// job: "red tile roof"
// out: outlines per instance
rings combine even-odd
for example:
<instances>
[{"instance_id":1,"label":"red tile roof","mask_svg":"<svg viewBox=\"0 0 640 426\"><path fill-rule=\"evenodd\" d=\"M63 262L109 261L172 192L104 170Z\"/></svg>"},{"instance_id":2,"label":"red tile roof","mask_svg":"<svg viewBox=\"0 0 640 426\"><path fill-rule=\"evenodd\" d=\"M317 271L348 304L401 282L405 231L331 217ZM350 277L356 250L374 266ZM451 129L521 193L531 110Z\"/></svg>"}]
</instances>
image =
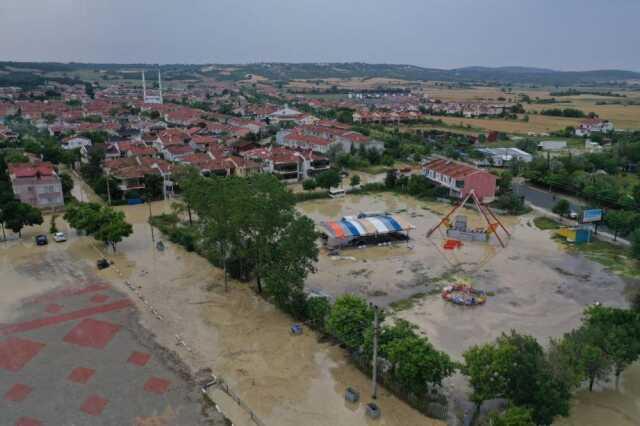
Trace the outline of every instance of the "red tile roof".
<instances>
[{"instance_id":1,"label":"red tile roof","mask_svg":"<svg viewBox=\"0 0 640 426\"><path fill-rule=\"evenodd\" d=\"M47 162L35 164L24 163L10 164L8 166L9 173L17 178L27 178L41 176L52 176L56 173L52 164Z\"/></svg>"},{"instance_id":2,"label":"red tile roof","mask_svg":"<svg viewBox=\"0 0 640 426\"><path fill-rule=\"evenodd\" d=\"M470 165L443 158L439 158L431 161L423 166L427 170L432 170L443 175L458 179L463 178L476 173L490 173L485 170L479 169Z\"/></svg>"}]
</instances>

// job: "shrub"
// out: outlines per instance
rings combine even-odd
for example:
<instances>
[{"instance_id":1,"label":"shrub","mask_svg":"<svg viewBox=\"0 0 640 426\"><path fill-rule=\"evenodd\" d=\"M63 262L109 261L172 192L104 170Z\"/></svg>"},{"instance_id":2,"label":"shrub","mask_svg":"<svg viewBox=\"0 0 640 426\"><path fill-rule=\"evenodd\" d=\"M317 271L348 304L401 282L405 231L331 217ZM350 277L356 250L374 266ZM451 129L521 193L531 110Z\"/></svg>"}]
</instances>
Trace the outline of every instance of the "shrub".
<instances>
[{"instance_id":1,"label":"shrub","mask_svg":"<svg viewBox=\"0 0 640 426\"><path fill-rule=\"evenodd\" d=\"M315 179L308 179L304 181L302 185L304 190L311 191L316 189L318 185Z\"/></svg>"},{"instance_id":2,"label":"shrub","mask_svg":"<svg viewBox=\"0 0 640 426\"><path fill-rule=\"evenodd\" d=\"M367 303L364 299L348 294L337 299L332 309L326 324L329 332L348 347L352 349L358 349L364 342L364 331L371 326L374 316L373 309L369 307Z\"/></svg>"},{"instance_id":3,"label":"shrub","mask_svg":"<svg viewBox=\"0 0 640 426\"><path fill-rule=\"evenodd\" d=\"M311 326L319 330L324 331L327 318L331 310L330 302L325 297L315 297L307 300L305 308L305 315Z\"/></svg>"}]
</instances>

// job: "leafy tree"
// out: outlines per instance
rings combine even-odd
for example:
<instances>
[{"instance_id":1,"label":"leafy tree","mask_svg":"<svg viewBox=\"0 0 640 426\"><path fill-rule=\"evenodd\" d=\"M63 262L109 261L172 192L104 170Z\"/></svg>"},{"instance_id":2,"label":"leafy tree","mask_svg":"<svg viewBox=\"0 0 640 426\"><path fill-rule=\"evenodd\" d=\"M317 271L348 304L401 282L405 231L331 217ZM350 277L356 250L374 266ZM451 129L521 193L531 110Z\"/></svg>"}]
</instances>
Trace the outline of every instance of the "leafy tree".
<instances>
[{"instance_id":1,"label":"leafy tree","mask_svg":"<svg viewBox=\"0 0 640 426\"><path fill-rule=\"evenodd\" d=\"M353 123L353 111L351 110L343 110L341 111L340 111L336 114L336 118L338 122L349 124Z\"/></svg>"},{"instance_id":2,"label":"leafy tree","mask_svg":"<svg viewBox=\"0 0 640 426\"><path fill-rule=\"evenodd\" d=\"M311 325L319 330L324 331L326 322L331 310L331 305L328 299L321 297L313 297L306 302L305 311L305 315Z\"/></svg>"},{"instance_id":3,"label":"leafy tree","mask_svg":"<svg viewBox=\"0 0 640 426\"><path fill-rule=\"evenodd\" d=\"M350 185L353 187L357 186L360 184L361 180L360 176L355 174L351 177L350 181Z\"/></svg>"},{"instance_id":4,"label":"leafy tree","mask_svg":"<svg viewBox=\"0 0 640 426\"><path fill-rule=\"evenodd\" d=\"M2 214L2 218L5 227L16 233L21 237L21 230L26 226L42 225L43 221L43 218L40 210L28 204L15 200L3 205Z\"/></svg>"},{"instance_id":5,"label":"leafy tree","mask_svg":"<svg viewBox=\"0 0 640 426\"><path fill-rule=\"evenodd\" d=\"M95 93L94 89L93 84L89 82L85 82L85 94L91 98L92 99L96 98L95 97Z\"/></svg>"},{"instance_id":6,"label":"leafy tree","mask_svg":"<svg viewBox=\"0 0 640 426\"><path fill-rule=\"evenodd\" d=\"M303 292L305 280L309 272L313 270L313 265L318 257L318 249L316 245L317 236L314 223L309 218L296 214L291 216L291 219L287 226L280 230L281 236L277 241L273 249L272 255L265 269L265 289L268 295L272 297L276 304L298 318L303 318L305 313L306 297Z\"/></svg>"},{"instance_id":7,"label":"leafy tree","mask_svg":"<svg viewBox=\"0 0 640 426\"><path fill-rule=\"evenodd\" d=\"M53 214L51 217L50 222L50 228L49 232L50 234L54 234L58 232L58 227L57 229L56 223L57 215Z\"/></svg>"},{"instance_id":8,"label":"leafy tree","mask_svg":"<svg viewBox=\"0 0 640 426\"><path fill-rule=\"evenodd\" d=\"M389 361L394 364L393 373L394 377L407 389L418 394L425 394L429 389L430 385L441 385L442 381L454 372L456 365L447 354L437 351L426 338L415 335L399 339L394 339L384 345L382 349Z\"/></svg>"},{"instance_id":9,"label":"leafy tree","mask_svg":"<svg viewBox=\"0 0 640 426\"><path fill-rule=\"evenodd\" d=\"M512 192L512 185L513 175L508 171L504 171L506 172L501 173L498 180L497 184L499 188L499 195Z\"/></svg>"},{"instance_id":10,"label":"leafy tree","mask_svg":"<svg viewBox=\"0 0 640 426\"><path fill-rule=\"evenodd\" d=\"M333 187L334 188L339 186L341 182L342 178L339 173L335 170L331 169L323 172L319 174L316 178L317 185L320 187L328 190Z\"/></svg>"},{"instance_id":11,"label":"leafy tree","mask_svg":"<svg viewBox=\"0 0 640 426\"><path fill-rule=\"evenodd\" d=\"M246 181L235 177L222 177L214 176L207 178L195 174L189 176L190 182L182 181L184 188L185 197L194 208L199 217L204 236L203 241L208 253L221 261L224 272L225 291L228 287L227 270L227 264L233 247L239 245L241 237L240 232L241 208L245 203L248 192Z\"/></svg>"},{"instance_id":12,"label":"leafy tree","mask_svg":"<svg viewBox=\"0 0 640 426\"><path fill-rule=\"evenodd\" d=\"M398 179L397 178L397 170L393 169L395 170L391 170L387 171L387 173L385 177L385 186L390 189L395 187Z\"/></svg>"},{"instance_id":13,"label":"leafy tree","mask_svg":"<svg viewBox=\"0 0 640 426\"><path fill-rule=\"evenodd\" d=\"M585 327L596 329L596 335L601 338L596 342L609 359L613 364L615 377L617 381L626 367L637 361L640 357L640 318L637 313L632 310L600 306L592 306L587 309L585 313L584 324Z\"/></svg>"},{"instance_id":14,"label":"leafy tree","mask_svg":"<svg viewBox=\"0 0 640 426\"><path fill-rule=\"evenodd\" d=\"M258 292L262 292L261 280L272 267L271 263L278 261L273 256L275 247L282 236L283 232L294 218L294 197L273 175L261 174L252 177L248 180L250 195L247 201L247 205L244 209L246 216L244 224L246 235L246 245L255 264L256 283Z\"/></svg>"},{"instance_id":15,"label":"leafy tree","mask_svg":"<svg viewBox=\"0 0 640 426\"><path fill-rule=\"evenodd\" d=\"M71 196L71 192L74 186L74 182L72 178L69 174L65 173L61 173L60 175L61 183L63 194L65 199L69 198Z\"/></svg>"},{"instance_id":16,"label":"leafy tree","mask_svg":"<svg viewBox=\"0 0 640 426\"><path fill-rule=\"evenodd\" d=\"M327 327L328 331L351 349L356 349L363 345L364 341L364 333L367 328L371 326L374 316L373 308L369 307L365 300L356 296L347 294L338 298L331 310L327 323Z\"/></svg>"},{"instance_id":17,"label":"leafy tree","mask_svg":"<svg viewBox=\"0 0 640 426\"><path fill-rule=\"evenodd\" d=\"M304 180L302 185L304 190L306 190L311 191L316 189L317 187L317 183L314 178L313 180L311 177L311 179Z\"/></svg>"},{"instance_id":18,"label":"leafy tree","mask_svg":"<svg viewBox=\"0 0 640 426\"><path fill-rule=\"evenodd\" d=\"M11 164L20 163L25 163L29 162L29 160L27 156L22 152L17 150L9 150L5 155L5 161L8 163L13 163Z\"/></svg>"},{"instance_id":19,"label":"leafy tree","mask_svg":"<svg viewBox=\"0 0 640 426\"><path fill-rule=\"evenodd\" d=\"M631 235L631 242L632 244L631 249L631 253L634 258L640 260L640 228L639 226Z\"/></svg>"},{"instance_id":20,"label":"leafy tree","mask_svg":"<svg viewBox=\"0 0 640 426\"><path fill-rule=\"evenodd\" d=\"M498 196L495 202L495 207L506 211L511 214L520 214L526 212L527 208L522 197L512 192Z\"/></svg>"},{"instance_id":21,"label":"leafy tree","mask_svg":"<svg viewBox=\"0 0 640 426\"><path fill-rule=\"evenodd\" d=\"M111 246L114 252L116 251L116 245L124 239L133 233L132 225L126 222L124 213L96 203L71 203L67 207L63 218L74 228L94 237L95 239L103 242Z\"/></svg>"},{"instance_id":22,"label":"leafy tree","mask_svg":"<svg viewBox=\"0 0 640 426\"><path fill-rule=\"evenodd\" d=\"M525 408L512 405L502 414L495 413L490 416L489 420L489 424L493 426L536 426L536 424L533 420L531 410Z\"/></svg>"},{"instance_id":23,"label":"leafy tree","mask_svg":"<svg viewBox=\"0 0 640 426\"><path fill-rule=\"evenodd\" d=\"M605 217L605 223L610 229L614 231L614 241L616 241L618 235L625 235L633 230L638 220L638 214L634 212L625 210L609 210Z\"/></svg>"},{"instance_id":24,"label":"leafy tree","mask_svg":"<svg viewBox=\"0 0 640 426\"><path fill-rule=\"evenodd\" d=\"M106 207L103 210L103 215L101 218L101 225L97 232L93 235L96 239L110 245L115 253L117 243L121 242L124 238L129 236L133 233L133 229L132 225L126 222L124 212L112 210Z\"/></svg>"},{"instance_id":25,"label":"leafy tree","mask_svg":"<svg viewBox=\"0 0 640 426\"><path fill-rule=\"evenodd\" d=\"M538 424L550 424L557 415L567 416L569 412L570 389L568 384L553 375L551 367L540 345L533 337L519 334L512 330L511 334L504 334L493 343L472 347L463 354L464 362L463 371L469 378L473 391L471 399L478 404L487 399L505 398L514 404L531 410L534 420Z\"/></svg>"},{"instance_id":26,"label":"leafy tree","mask_svg":"<svg viewBox=\"0 0 640 426\"><path fill-rule=\"evenodd\" d=\"M164 193L163 189L164 181L163 177L159 175L155 174L145 174L143 180L145 186L144 191L144 196L147 201L157 200L162 198Z\"/></svg>"},{"instance_id":27,"label":"leafy tree","mask_svg":"<svg viewBox=\"0 0 640 426\"><path fill-rule=\"evenodd\" d=\"M597 380L605 380L611 371L612 363L606 353L600 347L597 341L603 337L600 331L596 328L583 325L577 329L565 334L560 341L551 340L550 358L557 361L557 368L563 369L562 373L564 377L571 385L576 386L584 381L588 381L590 392Z\"/></svg>"},{"instance_id":28,"label":"leafy tree","mask_svg":"<svg viewBox=\"0 0 640 426\"><path fill-rule=\"evenodd\" d=\"M553 212L561 216L568 216L571 210L571 207L569 202L565 199L559 199L552 209Z\"/></svg>"}]
</instances>

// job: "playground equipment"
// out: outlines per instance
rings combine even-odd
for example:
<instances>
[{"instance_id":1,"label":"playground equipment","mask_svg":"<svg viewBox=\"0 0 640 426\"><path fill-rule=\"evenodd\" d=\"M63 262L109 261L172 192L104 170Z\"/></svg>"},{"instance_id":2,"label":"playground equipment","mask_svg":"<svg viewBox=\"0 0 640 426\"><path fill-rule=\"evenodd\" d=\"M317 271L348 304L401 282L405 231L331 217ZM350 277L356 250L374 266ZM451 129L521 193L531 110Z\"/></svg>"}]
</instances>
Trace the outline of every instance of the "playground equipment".
<instances>
[{"instance_id":1,"label":"playground equipment","mask_svg":"<svg viewBox=\"0 0 640 426\"><path fill-rule=\"evenodd\" d=\"M587 243L591 242L592 238L592 230L587 227L564 227L559 230L557 234L564 238L565 238L567 242L572 243L578 244Z\"/></svg>"},{"instance_id":2,"label":"playground equipment","mask_svg":"<svg viewBox=\"0 0 640 426\"><path fill-rule=\"evenodd\" d=\"M501 229L508 237L512 236L506 228L487 205L482 204L472 189L467 196L457 205L435 226L426 234L429 239L441 226L445 226L448 239L445 243L444 249L460 248L462 245L461 240L470 241L474 241L489 242L492 235L496 237L502 248L506 247L503 239L498 232ZM463 215L456 216L454 224L450 224L450 219L460 208L465 206L471 198L475 206L484 219L487 225L486 228L478 228L470 230L467 226L467 217ZM452 241L458 241L458 243L452 243Z\"/></svg>"},{"instance_id":3,"label":"playground equipment","mask_svg":"<svg viewBox=\"0 0 640 426\"><path fill-rule=\"evenodd\" d=\"M443 299L454 304L464 306L474 306L483 305L487 299L486 292L482 290L474 288L467 284L460 283L451 285L444 288L441 295Z\"/></svg>"}]
</instances>

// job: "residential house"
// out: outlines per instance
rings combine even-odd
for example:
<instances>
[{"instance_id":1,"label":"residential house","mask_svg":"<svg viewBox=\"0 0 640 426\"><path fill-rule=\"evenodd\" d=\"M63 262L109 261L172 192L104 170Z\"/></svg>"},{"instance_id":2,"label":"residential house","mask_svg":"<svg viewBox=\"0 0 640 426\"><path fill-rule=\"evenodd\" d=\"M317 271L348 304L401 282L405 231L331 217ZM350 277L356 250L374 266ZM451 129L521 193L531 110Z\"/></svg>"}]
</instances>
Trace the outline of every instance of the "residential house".
<instances>
[{"instance_id":1,"label":"residential house","mask_svg":"<svg viewBox=\"0 0 640 426\"><path fill-rule=\"evenodd\" d=\"M533 155L514 147L507 147L503 148L482 148L477 150L485 155L485 159L476 162L476 165L483 166L489 166L502 167L513 161L520 161L526 163L533 161Z\"/></svg>"},{"instance_id":2,"label":"residential house","mask_svg":"<svg viewBox=\"0 0 640 426\"><path fill-rule=\"evenodd\" d=\"M8 169L10 179L14 193L20 201L42 209L60 207L64 205L64 198L62 188L61 181L52 164L47 162L41 162L33 164L27 163L9 164Z\"/></svg>"},{"instance_id":3,"label":"residential house","mask_svg":"<svg viewBox=\"0 0 640 426\"><path fill-rule=\"evenodd\" d=\"M88 138L80 136L71 136L66 138L62 139L61 144L63 149L65 150L84 149L85 151L92 145L92 141Z\"/></svg>"},{"instance_id":4,"label":"residential house","mask_svg":"<svg viewBox=\"0 0 640 426\"><path fill-rule=\"evenodd\" d=\"M438 185L449 189L450 196L461 199L463 199L473 191L480 201L484 203L492 202L495 198L497 177L486 170L480 169L465 163L458 162L450 159L438 157L427 162L423 166L424 176L431 181Z\"/></svg>"},{"instance_id":5,"label":"residential house","mask_svg":"<svg viewBox=\"0 0 640 426\"><path fill-rule=\"evenodd\" d=\"M615 130L613 123L607 120L603 120L598 118L590 118L580 123L574 132L576 136L581 137L589 136L593 133L609 133Z\"/></svg>"},{"instance_id":6,"label":"residential house","mask_svg":"<svg viewBox=\"0 0 640 426\"><path fill-rule=\"evenodd\" d=\"M538 149L545 151L561 151L567 149L567 142L565 141L542 141L538 143Z\"/></svg>"}]
</instances>

